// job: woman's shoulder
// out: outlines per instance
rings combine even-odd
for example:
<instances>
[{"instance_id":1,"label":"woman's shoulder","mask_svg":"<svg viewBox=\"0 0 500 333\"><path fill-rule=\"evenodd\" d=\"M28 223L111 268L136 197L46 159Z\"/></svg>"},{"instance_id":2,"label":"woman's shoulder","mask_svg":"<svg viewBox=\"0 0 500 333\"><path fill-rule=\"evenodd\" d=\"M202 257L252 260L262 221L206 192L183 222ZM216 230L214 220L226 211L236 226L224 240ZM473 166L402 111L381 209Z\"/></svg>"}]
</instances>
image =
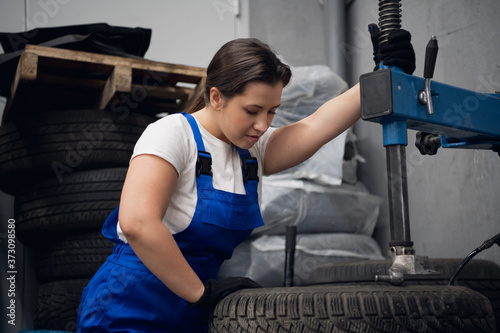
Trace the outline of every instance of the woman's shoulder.
<instances>
[{"instance_id":1,"label":"woman's shoulder","mask_svg":"<svg viewBox=\"0 0 500 333\"><path fill-rule=\"evenodd\" d=\"M151 130L155 130L170 129L174 131L183 131L189 125L185 117L179 113L168 115L157 120L149 125L148 130L151 126Z\"/></svg>"},{"instance_id":2,"label":"woman's shoulder","mask_svg":"<svg viewBox=\"0 0 500 333\"><path fill-rule=\"evenodd\" d=\"M190 141L189 134L189 124L185 118L182 114L172 114L159 119L152 123L148 125L142 134L140 140L145 140L149 141L151 140L158 141L164 143L171 142L172 140L176 142L181 141Z\"/></svg>"},{"instance_id":3,"label":"woman's shoulder","mask_svg":"<svg viewBox=\"0 0 500 333\"><path fill-rule=\"evenodd\" d=\"M133 157L142 154L150 154L159 156L171 163L177 168L181 168L184 163L189 159L194 142L189 130L189 124L182 114L172 114L157 120L149 125L145 130L135 145L134 150Z\"/></svg>"}]
</instances>

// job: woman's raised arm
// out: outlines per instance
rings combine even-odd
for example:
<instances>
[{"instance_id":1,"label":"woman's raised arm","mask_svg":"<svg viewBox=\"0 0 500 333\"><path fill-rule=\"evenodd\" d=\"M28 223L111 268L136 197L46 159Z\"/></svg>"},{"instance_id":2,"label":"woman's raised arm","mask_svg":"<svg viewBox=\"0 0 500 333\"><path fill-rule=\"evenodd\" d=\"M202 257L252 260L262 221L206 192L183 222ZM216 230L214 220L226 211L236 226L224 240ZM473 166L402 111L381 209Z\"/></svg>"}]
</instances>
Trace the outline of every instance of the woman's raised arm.
<instances>
[{"instance_id":1,"label":"woman's raised arm","mask_svg":"<svg viewBox=\"0 0 500 333\"><path fill-rule=\"evenodd\" d=\"M265 158L264 173L267 175L279 172L299 164L303 162L309 158L325 144L339 135L355 123L360 117L360 96L359 83L349 90L325 103L311 115L297 122L277 129L273 133L269 139L265 154Z\"/></svg>"}]
</instances>

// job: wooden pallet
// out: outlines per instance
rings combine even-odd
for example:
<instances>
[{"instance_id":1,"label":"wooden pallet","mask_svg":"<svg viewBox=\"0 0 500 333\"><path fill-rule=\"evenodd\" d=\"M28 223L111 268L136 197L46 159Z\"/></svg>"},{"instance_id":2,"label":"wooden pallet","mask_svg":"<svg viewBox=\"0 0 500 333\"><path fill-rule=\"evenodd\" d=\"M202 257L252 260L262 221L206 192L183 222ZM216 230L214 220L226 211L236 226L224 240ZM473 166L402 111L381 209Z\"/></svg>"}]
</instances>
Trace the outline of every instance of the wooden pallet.
<instances>
[{"instance_id":1,"label":"wooden pallet","mask_svg":"<svg viewBox=\"0 0 500 333\"><path fill-rule=\"evenodd\" d=\"M16 117L39 112L57 110L95 108L121 112L127 110L152 115L163 113L174 113L182 111L198 94L204 85L206 73L205 68L187 66L150 61L140 58L129 58L32 45L27 45L20 58L10 95L7 101L3 117L3 121Z\"/></svg>"}]
</instances>

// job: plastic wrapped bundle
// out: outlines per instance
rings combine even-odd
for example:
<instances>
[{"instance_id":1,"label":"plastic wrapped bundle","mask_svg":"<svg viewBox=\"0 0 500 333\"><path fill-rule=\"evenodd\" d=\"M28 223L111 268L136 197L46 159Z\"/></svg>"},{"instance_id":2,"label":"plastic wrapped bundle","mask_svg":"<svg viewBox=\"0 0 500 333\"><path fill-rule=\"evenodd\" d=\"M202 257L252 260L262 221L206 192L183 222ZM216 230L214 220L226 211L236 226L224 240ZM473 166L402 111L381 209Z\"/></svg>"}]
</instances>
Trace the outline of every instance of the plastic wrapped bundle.
<instances>
[{"instance_id":1,"label":"plastic wrapped bundle","mask_svg":"<svg viewBox=\"0 0 500 333\"><path fill-rule=\"evenodd\" d=\"M327 233L334 232L372 235L379 215L379 209L383 199L367 192L362 183L358 182L355 186L346 184L335 186L322 186L307 181L297 180L281 180L266 176L263 180L261 210L265 225L255 230L253 236L265 234L269 235L284 234L287 225L295 225L300 233Z\"/></svg>"},{"instance_id":2,"label":"plastic wrapped bundle","mask_svg":"<svg viewBox=\"0 0 500 333\"><path fill-rule=\"evenodd\" d=\"M321 234L297 234L294 274L294 285L303 285L307 283L310 272L320 265L331 263L337 263L360 260L379 260L383 259L379 245L371 236L340 233L325 233ZM230 276L247 276L266 287L277 287L283 285L283 281L285 253L285 236L269 236L265 235L255 239L246 241L236 248L232 259L224 263L219 274L219 278Z\"/></svg>"}]
</instances>

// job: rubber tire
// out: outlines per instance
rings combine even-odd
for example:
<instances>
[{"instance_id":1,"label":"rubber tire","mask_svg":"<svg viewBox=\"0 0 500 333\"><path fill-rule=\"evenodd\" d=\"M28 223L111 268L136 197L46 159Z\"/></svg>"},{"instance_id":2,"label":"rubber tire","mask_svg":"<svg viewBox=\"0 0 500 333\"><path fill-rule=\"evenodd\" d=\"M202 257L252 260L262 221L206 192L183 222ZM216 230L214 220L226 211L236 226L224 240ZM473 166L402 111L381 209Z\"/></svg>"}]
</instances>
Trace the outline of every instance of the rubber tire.
<instances>
[{"instance_id":1,"label":"rubber tire","mask_svg":"<svg viewBox=\"0 0 500 333\"><path fill-rule=\"evenodd\" d=\"M310 274L309 284L323 284L368 283L374 283L375 275L380 274L386 274L392 264L392 260L381 260L379 261L367 261L337 264L331 264L320 266ZM464 268L455 281L455 285L468 287L482 294L490 300L495 316L499 332L500 332L500 266L490 261L477 259L472 259ZM450 279L462 262L462 259L429 259L430 270L431 269L440 273L437 275L427 275L405 276L405 285L447 285Z\"/></svg>"},{"instance_id":2,"label":"rubber tire","mask_svg":"<svg viewBox=\"0 0 500 333\"><path fill-rule=\"evenodd\" d=\"M34 328L37 330L47 329L48 330L59 330L69 332L76 332L77 315L80 301L82 295L83 289L91 279L77 279L75 280L67 280L48 283L40 285L38 291L36 299L36 304L34 314Z\"/></svg>"},{"instance_id":3,"label":"rubber tire","mask_svg":"<svg viewBox=\"0 0 500 333\"><path fill-rule=\"evenodd\" d=\"M127 167L135 144L147 125L157 119L136 113L129 113L126 117L109 111L92 109L90 110L71 110L43 113L9 122L0 127L0 190L6 193L14 195L30 184L48 178L54 178L60 181L73 172L90 169L117 167Z\"/></svg>"},{"instance_id":4,"label":"rubber tire","mask_svg":"<svg viewBox=\"0 0 500 333\"><path fill-rule=\"evenodd\" d=\"M220 301L214 310L209 332L226 333L250 332L255 333L276 333L293 332L308 333L361 332L365 333L398 332L492 332L495 324L490 304L486 298L473 290L464 287L432 286L415 286L357 285L341 286L325 285L319 286L241 290L228 296Z\"/></svg>"},{"instance_id":5,"label":"rubber tire","mask_svg":"<svg viewBox=\"0 0 500 333\"><path fill-rule=\"evenodd\" d=\"M112 252L114 243L103 236L101 231L96 231L77 234L68 236L47 246L38 254L36 262L36 276L39 283L44 283L69 279L74 279L91 278L105 261Z\"/></svg>"},{"instance_id":6,"label":"rubber tire","mask_svg":"<svg viewBox=\"0 0 500 333\"><path fill-rule=\"evenodd\" d=\"M70 232L80 232L101 229L105 220L119 203L121 192L126 175L127 168L110 168L75 172L67 176L61 184L57 179L50 179L39 183L16 197L15 201L16 233L20 241L27 246L36 247L44 246L50 241L56 240Z\"/></svg>"}]
</instances>

